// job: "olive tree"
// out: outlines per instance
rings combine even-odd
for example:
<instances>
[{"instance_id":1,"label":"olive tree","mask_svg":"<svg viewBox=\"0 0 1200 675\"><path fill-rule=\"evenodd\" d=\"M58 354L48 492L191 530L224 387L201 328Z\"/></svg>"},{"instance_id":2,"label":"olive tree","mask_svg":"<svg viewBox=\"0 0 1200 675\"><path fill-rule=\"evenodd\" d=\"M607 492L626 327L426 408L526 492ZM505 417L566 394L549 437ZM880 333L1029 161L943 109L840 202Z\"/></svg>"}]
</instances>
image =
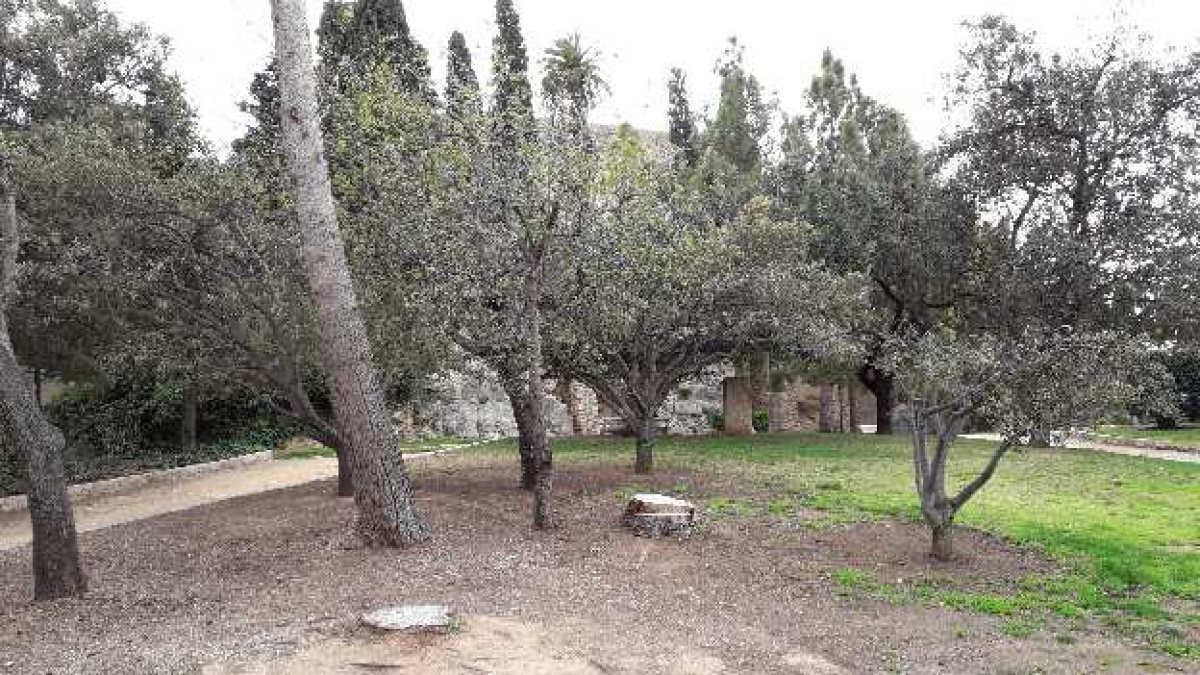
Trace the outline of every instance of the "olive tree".
<instances>
[{"instance_id":1,"label":"olive tree","mask_svg":"<svg viewBox=\"0 0 1200 675\"><path fill-rule=\"evenodd\" d=\"M810 357L823 356L844 346L845 314L859 289L857 279L838 279L810 260L806 252L810 232L806 226L772 221L765 200L752 201L731 224L696 217L704 212L705 198L666 163L650 158L631 130L623 129L609 149L597 184L597 214L583 223L572 252L572 271L554 297L556 323L549 332L548 351L553 372L587 384L620 415L637 437L636 473L652 471L656 418L669 393L684 380L749 351L797 349Z\"/></svg>"},{"instance_id":2,"label":"olive tree","mask_svg":"<svg viewBox=\"0 0 1200 675\"><path fill-rule=\"evenodd\" d=\"M914 477L921 512L932 535L931 556L944 561L953 557L953 521L958 511L992 479L1007 452L1043 429L1062 429L1091 424L1135 401L1148 410L1169 411L1173 408L1169 375L1147 355L1144 345L1115 333L1086 333L1063 329L1049 331L1033 328L1016 338L941 329L911 340L891 341L885 365L896 379L911 418ZM954 442L970 420L984 419L1001 437L983 468L961 486L947 486L947 472Z\"/></svg>"}]
</instances>

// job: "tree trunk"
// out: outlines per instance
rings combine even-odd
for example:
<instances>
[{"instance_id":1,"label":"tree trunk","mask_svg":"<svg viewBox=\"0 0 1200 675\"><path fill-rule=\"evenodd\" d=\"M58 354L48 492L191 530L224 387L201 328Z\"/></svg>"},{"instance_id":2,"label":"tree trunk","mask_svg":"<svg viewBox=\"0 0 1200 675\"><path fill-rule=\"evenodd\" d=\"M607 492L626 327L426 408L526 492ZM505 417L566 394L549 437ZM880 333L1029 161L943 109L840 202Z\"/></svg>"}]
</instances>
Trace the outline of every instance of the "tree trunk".
<instances>
[{"instance_id":1,"label":"tree trunk","mask_svg":"<svg viewBox=\"0 0 1200 675\"><path fill-rule=\"evenodd\" d=\"M183 389L181 435L181 449L188 454L195 452L197 445L197 412L198 404L195 387L190 383L186 383Z\"/></svg>"},{"instance_id":2,"label":"tree trunk","mask_svg":"<svg viewBox=\"0 0 1200 675\"><path fill-rule=\"evenodd\" d=\"M859 371L860 382L874 395L876 403L876 435L891 435L893 431L892 418L894 407L894 378L870 365L864 365Z\"/></svg>"},{"instance_id":3,"label":"tree trunk","mask_svg":"<svg viewBox=\"0 0 1200 675\"><path fill-rule=\"evenodd\" d=\"M398 446L350 274L336 214L321 135L309 29L303 0L272 0L281 95L283 100L282 119L284 153L292 188L305 270L317 318L322 358L338 428L347 447L358 509L357 531L367 545L399 546L427 540L429 531L414 507L411 486Z\"/></svg>"},{"instance_id":4,"label":"tree trunk","mask_svg":"<svg viewBox=\"0 0 1200 675\"><path fill-rule=\"evenodd\" d=\"M80 559L75 527L62 460L64 441L62 434L46 420L34 403L24 370L17 363L8 345L3 343L0 347L0 431L16 450L24 453L28 476L28 500L32 529L32 549L34 580L34 596L36 600L50 600L81 595L86 591L86 580ZM2 340L7 344L7 330Z\"/></svg>"},{"instance_id":5,"label":"tree trunk","mask_svg":"<svg viewBox=\"0 0 1200 675\"><path fill-rule=\"evenodd\" d=\"M818 389L819 402L818 417L818 431L822 433L831 433L834 429L834 393L832 385L820 385Z\"/></svg>"},{"instance_id":6,"label":"tree trunk","mask_svg":"<svg viewBox=\"0 0 1200 675\"><path fill-rule=\"evenodd\" d=\"M531 411L527 403L521 380L502 368L499 373L502 383L511 405L518 432L518 448L521 474L519 487L523 490L532 491L536 485L537 463L532 436L530 420Z\"/></svg>"},{"instance_id":7,"label":"tree trunk","mask_svg":"<svg viewBox=\"0 0 1200 675\"><path fill-rule=\"evenodd\" d=\"M941 523L936 525L931 525L931 531L932 539L930 555L935 559L941 561L948 561L952 560L954 555L953 542L953 532L954 524L952 519L948 518Z\"/></svg>"},{"instance_id":8,"label":"tree trunk","mask_svg":"<svg viewBox=\"0 0 1200 675\"><path fill-rule=\"evenodd\" d=\"M28 483L27 495L32 529L32 560L35 600L49 600L82 595L87 585L80 558L76 531L62 459L65 443L61 432L45 418L33 396L26 373L17 361L8 330L6 311L16 289L16 265L20 247L15 195L6 166L0 161L0 317L0 435L19 455L24 454Z\"/></svg>"},{"instance_id":9,"label":"tree trunk","mask_svg":"<svg viewBox=\"0 0 1200 675\"><path fill-rule=\"evenodd\" d=\"M636 457L634 470L636 474L650 474L653 470L653 451L655 439L655 418L651 415L649 419L639 420L637 427L636 452Z\"/></svg>"},{"instance_id":10,"label":"tree trunk","mask_svg":"<svg viewBox=\"0 0 1200 675\"><path fill-rule=\"evenodd\" d=\"M34 392L34 400L39 409L41 409L43 405L43 376L41 368L33 368Z\"/></svg>"},{"instance_id":11,"label":"tree trunk","mask_svg":"<svg viewBox=\"0 0 1200 675\"><path fill-rule=\"evenodd\" d=\"M337 497L352 497L355 495L352 463L350 459L348 450L341 441L333 445L336 455L338 472L337 479Z\"/></svg>"}]
</instances>

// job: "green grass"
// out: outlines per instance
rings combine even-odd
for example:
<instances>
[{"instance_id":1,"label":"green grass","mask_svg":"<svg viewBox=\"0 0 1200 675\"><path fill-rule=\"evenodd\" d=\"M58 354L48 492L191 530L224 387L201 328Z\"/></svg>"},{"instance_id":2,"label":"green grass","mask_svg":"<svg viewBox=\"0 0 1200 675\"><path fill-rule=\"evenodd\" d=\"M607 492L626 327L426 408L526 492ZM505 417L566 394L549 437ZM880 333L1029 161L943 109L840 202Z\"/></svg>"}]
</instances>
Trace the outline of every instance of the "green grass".
<instances>
[{"instance_id":1,"label":"green grass","mask_svg":"<svg viewBox=\"0 0 1200 675\"><path fill-rule=\"evenodd\" d=\"M1022 580L1020 591L1010 596L946 590L913 593L917 598L967 611L1015 618L1013 633L1025 632L1031 612L1068 617L1111 617L1116 629L1137 634L1169 654L1196 655L1198 649L1178 627L1200 611L1200 506L1200 466L1077 450L1026 450L1009 454L995 477L960 513L956 522L995 533L1016 544L1038 548L1064 565L1065 573ZM741 474L768 487L777 494L757 511L775 513L785 510L782 497L792 496L798 505L827 512L829 523L878 518L920 519L912 484L910 451L905 439L854 435L805 434L661 439L656 447L656 462L664 474L674 467L689 467ZM598 439L556 440L556 453L566 459L624 460L633 454L629 441ZM954 446L948 480L951 487L969 480L985 463L993 447L985 442L962 441ZM735 495L708 498L704 505L719 518L752 510L751 501ZM847 573L833 579L842 588L853 586L856 580Z\"/></svg>"},{"instance_id":2,"label":"green grass","mask_svg":"<svg viewBox=\"0 0 1200 675\"><path fill-rule=\"evenodd\" d=\"M1100 426L1096 431L1103 435L1132 439L1147 439L1169 443L1176 445L1200 447L1200 426L1182 426L1178 429L1172 430L1164 430L1123 425Z\"/></svg>"}]
</instances>

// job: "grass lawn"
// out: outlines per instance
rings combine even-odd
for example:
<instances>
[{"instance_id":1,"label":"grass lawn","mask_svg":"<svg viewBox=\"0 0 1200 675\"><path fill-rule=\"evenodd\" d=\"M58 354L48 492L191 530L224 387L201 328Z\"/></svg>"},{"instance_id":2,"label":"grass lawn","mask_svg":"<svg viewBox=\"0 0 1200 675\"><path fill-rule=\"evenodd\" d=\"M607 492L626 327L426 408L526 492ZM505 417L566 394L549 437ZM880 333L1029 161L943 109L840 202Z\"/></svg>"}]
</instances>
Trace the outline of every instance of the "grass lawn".
<instances>
[{"instance_id":1,"label":"grass lawn","mask_svg":"<svg viewBox=\"0 0 1200 675\"><path fill-rule=\"evenodd\" d=\"M946 590L933 587L897 588L871 580L867 571L848 570L834 581L845 586L878 591L882 597L932 601L960 609L1013 617L1012 635L1034 629L1042 616L1095 623L1132 636L1176 656L1200 656L1200 466L1086 451L1030 449L1008 455L993 480L960 513L956 522L994 533L1015 544L1038 548L1059 562L1067 572L1021 579L1019 593L1004 595ZM740 507L773 510L792 504L825 512L829 523L891 518L919 521L908 445L904 439L856 435L806 434L745 437L666 438L658 442L655 456L660 473L678 467L740 475L770 489L770 501L752 504L738 495L706 498L709 512ZM555 442L556 455L566 462L632 461L632 441L618 439L562 439ZM951 458L949 485L961 484L982 467L992 448L987 442L960 441Z\"/></svg>"},{"instance_id":2,"label":"grass lawn","mask_svg":"<svg viewBox=\"0 0 1200 675\"><path fill-rule=\"evenodd\" d=\"M1179 445L1200 447L1200 426L1194 425L1186 425L1174 430L1162 430L1151 428L1136 427L1128 425L1111 425L1101 427L1097 430L1099 434L1133 439L1151 439Z\"/></svg>"}]
</instances>

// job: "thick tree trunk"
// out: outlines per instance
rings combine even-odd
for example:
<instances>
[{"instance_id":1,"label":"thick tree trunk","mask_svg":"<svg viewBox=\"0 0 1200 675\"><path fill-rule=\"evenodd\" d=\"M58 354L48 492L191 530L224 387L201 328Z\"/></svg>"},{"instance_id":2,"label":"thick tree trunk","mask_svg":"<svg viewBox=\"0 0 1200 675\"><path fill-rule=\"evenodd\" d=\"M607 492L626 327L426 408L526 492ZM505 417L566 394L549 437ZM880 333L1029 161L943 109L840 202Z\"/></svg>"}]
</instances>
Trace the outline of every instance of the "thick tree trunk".
<instances>
[{"instance_id":1,"label":"thick tree trunk","mask_svg":"<svg viewBox=\"0 0 1200 675\"><path fill-rule=\"evenodd\" d=\"M655 439L655 420L652 415L649 419L639 420L636 429L637 434L636 443L636 456L634 470L636 474L649 474L653 472L653 451Z\"/></svg>"},{"instance_id":2,"label":"thick tree trunk","mask_svg":"<svg viewBox=\"0 0 1200 675\"><path fill-rule=\"evenodd\" d=\"M195 386L188 382L183 389L181 433L181 449L186 453L191 453L195 451L197 446L197 430L198 404Z\"/></svg>"},{"instance_id":3,"label":"thick tree trunk","mask_svg":"<svg viewBox=\"0 0 1200 675\"><path fill-rule=\"evenodd\" d=\"M931 524L931 550L930 555L935 559L941 561L948 561L952 560L954 556L953 535L954 524L952 518L947 518L938 524Z\"/></svg>"},{"instance_id":4,"label":"thick tree trunk","mask_svg":"<svg viewBox=\"0 0 1200 675\"><path fill-rule=\"evenodd\" d=\"M876 434L881 435L891 435L893 431L892 418L894 407L894 377L869 365L864 365L859 371L860 382L874 395L876 403Z\"/></svg>"},{"instance_id":5,"label":"thick tree trunk","mask_svg":"<svg viewBox=\"0 0 1200 675\"><path fill-rule=\"evenodd\" d=\"M273 0L272 4L282 99L283 145L295 205L305 269L317 317L323 361L338 428L347 447L354 482L358 533L368 545L400 546L428 539L428 529L414 508L410 484L398 446L350 274L336 214L321 135L309 29L303 0Z\"/></svg>"}]
</instances>

